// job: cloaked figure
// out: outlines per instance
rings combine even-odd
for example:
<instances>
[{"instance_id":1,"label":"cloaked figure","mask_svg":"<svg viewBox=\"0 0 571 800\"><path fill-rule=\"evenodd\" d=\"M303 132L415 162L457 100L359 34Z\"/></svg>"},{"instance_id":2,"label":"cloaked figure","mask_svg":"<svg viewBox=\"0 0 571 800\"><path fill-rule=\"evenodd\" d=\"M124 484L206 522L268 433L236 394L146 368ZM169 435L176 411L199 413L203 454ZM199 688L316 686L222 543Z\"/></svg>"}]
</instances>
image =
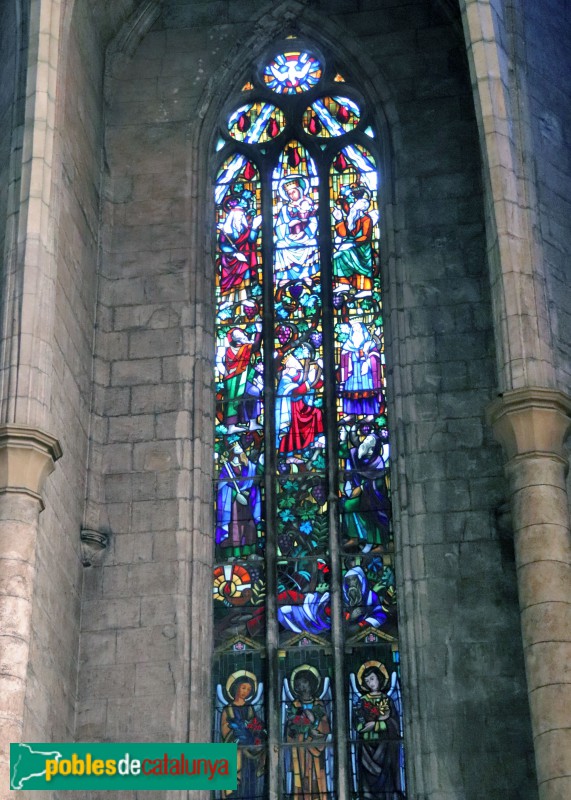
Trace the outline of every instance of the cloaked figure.
<instances>
[{"instance_id":1,"label":"cloaked figure","mask_svg":"<svg viewBox=\"0 0 571 800\"><path fill-rule=\"evenodd\" d=\"M249 190L243 190L237 185L236 190L224 200L224 209L229 212L219 227L218 243L220 254L220 278L221 308L247 300L247 291L252 277L256 271L258 263L257 247L256 242L262 219L261 215L254 215L251 206L253 195Z\"/></svg>"},{"instance_id":2,"label":"cloaked figure","mask_svg":"<svg viewBox=\"0 0 571 800\"><path fill-rule=\"evenodd\" d=\"M350 677L352 709L351 720L352 735L360 741L357 746L351 744L351 755L354 790L362 800L373 800L380 797L387 800L405 800L404 757L402 742L402 708L400 688L397 673L393 672L388 691L389 677L386 667L380 661L369 661L362 664L356 675L352 673Z\"/></svg>"},{"instance_id":3,"label":"cloaked figure","mask_svg":"<svg viewBox=\"0 0 571 800\"><path fill-rule=\"evenodd\" d=\"M366 325L362 322L353 319L349 324L349 333L348 337L341 347L339 371L339 389L342 400L342 407L348 421L358 415L363 415L370 419L379 414L382 404L382 368L381 355L375 341Z\"/></svg>"},{"instance_id":4,"label":"cloaked figure","mask_svg":"<svg viewBox=\"0 0 571 800\"><path fill-rule=\"evenodd\" d=\"M359 295L364 296L371 293L374 261L373 250L374 214L370 212L371 198L369 190L365 187L359 185L343 186L335 208L332 213L335 221L335 249L333 259L333 272L342 284L350 284L356 289Z\"/></svg>"},{"instance_id":5,"label":"cloaked figure","mask_svg":"<svg viewBox=\"0 0 571 800\"><path fill-rule=\"evenodd\" d=\"M225 692L221 684L217 685L217 710L215 728L216 735L223 743L234 743L238 744L237 769L238 783L235 791L228 790L223 792L224 797L247 799L263 794L263 780L265 765L264 752L261 746L265 738L264 724L258 709L262 707L263 686L252 672L242 669L231 674L226 683Z\"/></svg>"},{"instance_id":6,"label":"cloaked figure","mask_svg":"<svg viewBox=\"0 0 571 800\"><path fill-rule=\"evenodd\" d=\"M322 679L318 669L308 664L302 664L293 670L289 680L285 678L282 693L282 707L285 712L284 729L285 741L295 746L284 750L286 785L287 794L303 800L327 800L332 796L333 786L333 762L332 749L325 744L331 740L331 721L330 717L331 697L329 677Z\"/></svg>"},{"instance_id":7,"label":"cloaked figure","mask_svg":"<svg viewBox=\"0 0 571 800\"><path fill-rule=\"evenodd\" d=\"M260 488L255 478L259 468L263 469L262 458L260 458L257 465L250 460L239 443L235 442L231 448L229 458L221 458L222 467L219 474L216 510L217 515L216 526L216 544L227 551L229 556L243 556L255 552L259 528L261 523L261 497Z\"/></svg>"},{"instance_id":8,"label":"cloaked figure","mask_svg":"<svg viewBox=\"0 0 571 800\"><path fill-rule=\"evenodd\" d=\"M300 355L305 357L303 364L295 355L289 355L285 360L278 385L276 403L276 447L281 455L293 463L299 460L296 454L309 447L324 447L325 443L322 435L324 431L322 409L315 404L315 393L323 387L322 368L319 362L311 359L309 349L305 347Z\"/></svg>"},{"instance_id":9,"label":"cloaked figure","mask_svg":"<svg viewBox=\"0 0 571 800\"><path fill-rule=\"evenodd\" d=\"M288 590L278 595L277 618L283 628L296 634L305 633L316 635L322 635L331 629L331 596L328 589L315 588L317 590L304 593L294 590ZM383 601L371 587L362 567L357 566L348 570L343 579L343 590L344 612L346 624L352 633L367 627L382 628L389 618L389 609L384 607Z\"/></svg>"},{"instance_id":10,"label":"cloaked figure","mask_svg":"<svg viewBox=\"0 0 571 800\"><path fill-rule=\"evenodd\" d=\"M230 432L259 429L260 425L258 419L261 412L261 396L263 392L262 366L259 351L261 336L261 323L256 323L256 334L251 339L241 328L233 328L227 334L227 345L218 347L217 358L217 369L222 376L223 382L222 400L227 402L224 411L224 423Z\"/></svg>"},{"instance_id":11,"label":"cloaked figure","mask_svg":"<svg viewBox=\"0 0 571 800\"><path fill-rule=\"evenodd\" d=\"M383 458L383 447L381 439L374 434L369 434L356 446L350 449L346 465L347 470L341 505L342 511L341 519L346 549L356 548L364 552L381 550L390 542L390 529L391 509L386 482L386 473L387 467Z\"/></svg>"}]
</instances>

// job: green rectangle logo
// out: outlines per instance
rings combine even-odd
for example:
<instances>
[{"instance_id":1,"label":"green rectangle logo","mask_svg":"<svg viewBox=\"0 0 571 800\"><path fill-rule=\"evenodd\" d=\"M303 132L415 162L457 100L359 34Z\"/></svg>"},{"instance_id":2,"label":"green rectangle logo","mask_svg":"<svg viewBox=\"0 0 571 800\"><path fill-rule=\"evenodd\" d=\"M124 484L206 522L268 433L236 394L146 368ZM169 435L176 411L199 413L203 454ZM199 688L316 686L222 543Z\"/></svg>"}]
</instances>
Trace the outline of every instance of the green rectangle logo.
<instances>
[{"instance_id":1,"label":"green rectangle logo","mask_svg":"<svg viewBox=\"0 0 571 800\"><path fill-rule=\"evenodd\" d=\"M161 790L180 789L236 790L237 786L237 744L114 743L11 743L10 748L10 790Z\"/></svg>"}]
</instances>

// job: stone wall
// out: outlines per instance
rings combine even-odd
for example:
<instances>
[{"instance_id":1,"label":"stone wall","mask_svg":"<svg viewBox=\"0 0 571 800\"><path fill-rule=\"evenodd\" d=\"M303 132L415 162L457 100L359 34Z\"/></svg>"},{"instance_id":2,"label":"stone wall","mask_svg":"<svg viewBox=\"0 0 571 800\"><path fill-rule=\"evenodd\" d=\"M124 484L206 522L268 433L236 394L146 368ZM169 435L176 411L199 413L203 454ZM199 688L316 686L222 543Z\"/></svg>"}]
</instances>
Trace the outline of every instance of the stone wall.
<instances>
[{"instance_id":1,"label":"stone wall","mask_svg":"<svg viewBox=\"0 0 571 800\"><path fill-rule=\"evenodd\" d=\"M76 735L79 739L159 740L186 739L188 699L188 618L191 520L189 510L192 421L190 414L194 362L189 358L194 332L194 316L188 265L192 243L190 220L192 205L188 159L189 88L181 77L181 50L167 43L164 31L150 32L132 61L107 88L113 99L107 116L105 197L96 348L93 442L90 485L98 500L98 527L111 531L110 550L105 556L104 567L87 568L83 606L81 694ZM183 63L188 65L189 54L182 54Z\"/></svg>"},{"instance_id":2,"label":"stone wall","mask_svg":"<svg viewBox=\"0 0 571 800\"><path fill-rule=\"evenodd\" d=\"M497 530L495 510L505 497L499 453L483 423L483 412L496 386L476 124L458 20L444 15L435 3L345 2L310 3L300 18L300 30L325 47L337 41L342 63L355 76L362 68L371 103L384 103L387 161L383 170L388 353L392 366L390 407L398 454L395 475L401 621L409 738L408 764L419 797L479 800L483 797L535 798L512 553ZM259 52L265 37L284 33L278 6L251 32L261 3L169 2L134 54L110 79L105 146L105 194L94 375L95 388L88 507L89 524L110 531L111 545L102 562L86 569L82 614L80 690L76 739L161 740L205 737L205 723L196 710L208 688L208 619L210 615L212 378L212 267L207 230L211 222L207 167L213 133L200 129L200 117L214 118L237 71L243 76L246 54ZM294 18L303 6L290 2Z\"/></svg>"}]
</instances>

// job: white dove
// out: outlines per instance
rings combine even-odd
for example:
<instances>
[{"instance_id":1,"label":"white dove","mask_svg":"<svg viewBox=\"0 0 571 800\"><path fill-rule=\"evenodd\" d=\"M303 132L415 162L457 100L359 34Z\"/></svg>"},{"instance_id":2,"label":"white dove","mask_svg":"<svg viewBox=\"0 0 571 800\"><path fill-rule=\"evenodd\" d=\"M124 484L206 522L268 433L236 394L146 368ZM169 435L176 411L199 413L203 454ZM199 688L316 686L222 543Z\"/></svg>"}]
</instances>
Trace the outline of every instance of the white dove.
<instances>
[{"instance_id":1,"label":"white dove","mask_svg":"<svg viewBox=\"0 0 571 800\"><path fill-rule=\"evenodd\" d=\"M309 59L300 66L298 62L286 62L278 66L276 63L270 64L270 69L278 82L282 83L286 82L293 86L300 84L306 77L313 63Z\"/></svg>"}]
</instances>

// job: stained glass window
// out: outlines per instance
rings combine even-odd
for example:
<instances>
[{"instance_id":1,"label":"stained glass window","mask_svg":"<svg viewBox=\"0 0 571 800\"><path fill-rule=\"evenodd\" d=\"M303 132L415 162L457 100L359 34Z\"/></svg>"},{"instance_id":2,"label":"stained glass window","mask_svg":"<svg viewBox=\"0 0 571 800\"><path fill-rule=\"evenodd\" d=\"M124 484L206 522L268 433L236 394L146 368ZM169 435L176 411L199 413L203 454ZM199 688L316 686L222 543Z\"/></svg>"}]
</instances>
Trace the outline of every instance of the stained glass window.
<instances>
[{"instance_id":1,"label":"stained glass window","mask_svg":"<svg viewBox=\"0 0 571 800\"><path fill-rule=\"evenodd\" d=\"M214 636L214 740L238 743L238 788L223 797L333 800L342 796L356 800L405 798L403 735L389 466L390 458L382 295L379 267L379 154L374 125L360 92L337 71L337 65L314 48L292 37L274 47L237 91L234 107L222 120L215 146L218 163L214 192L216 211L216 301L215 561L213 576Z\"/></svg>"}]
</instances>

